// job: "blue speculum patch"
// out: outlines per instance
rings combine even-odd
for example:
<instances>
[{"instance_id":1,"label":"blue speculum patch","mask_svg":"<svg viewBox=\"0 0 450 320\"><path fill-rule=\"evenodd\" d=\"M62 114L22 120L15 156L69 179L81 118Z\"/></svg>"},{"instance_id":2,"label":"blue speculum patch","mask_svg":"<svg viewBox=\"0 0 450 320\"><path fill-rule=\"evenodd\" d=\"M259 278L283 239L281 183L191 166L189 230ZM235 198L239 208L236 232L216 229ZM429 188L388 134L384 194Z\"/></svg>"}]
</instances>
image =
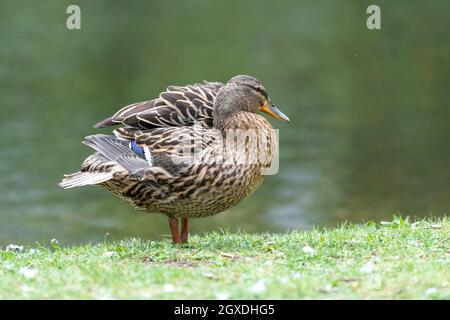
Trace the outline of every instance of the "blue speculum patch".
<instances>
[{"instance_id":1,"label":"blue speculum patch","mask_svg":"<svg viewBox=\"0 0 450 320\"><path fill-rule=\"evenodd\" d=\"M138 155L143 158L145 158L145 155L143 147L137 145L135 140L131 140L133 141L130 141L129 146L132 151Z\"/></svg>"}]
</instances>

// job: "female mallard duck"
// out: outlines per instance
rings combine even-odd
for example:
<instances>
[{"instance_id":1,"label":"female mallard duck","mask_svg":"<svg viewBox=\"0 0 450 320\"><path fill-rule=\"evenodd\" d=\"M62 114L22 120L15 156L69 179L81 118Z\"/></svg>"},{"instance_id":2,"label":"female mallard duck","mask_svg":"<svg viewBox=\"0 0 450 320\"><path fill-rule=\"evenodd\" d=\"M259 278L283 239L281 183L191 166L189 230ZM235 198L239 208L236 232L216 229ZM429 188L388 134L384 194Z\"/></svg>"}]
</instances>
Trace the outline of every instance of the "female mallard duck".
<instances>
[{"instance_id":1,"label":"female mallard duck","mask_svg":"<svg viewBox=\"0 0 450 320\"><path fill-rule=\"evenodd\" d=\"M276 141L270 122L255 112L259 110L288 123L288 118L271 103L265 89L259 81L251 76L240 75L234 77L225 84L209 82L182 87L170 86L155 99L126 106L111 117L96 124L97 128L120 124L124 126L114 129L114 136L98 134L86 137L84 143L97 151L84 161L80 171L66 176L60 184L63 189L87 185L100 185L142 210L162 213L168 216L173 242L188 242L188 219L213 215L230 208L257 189L263 179L263 171L272 165L276 150ZM178 230L178 218L182 219L181 234Z\"/></svg>"}]
</instances>

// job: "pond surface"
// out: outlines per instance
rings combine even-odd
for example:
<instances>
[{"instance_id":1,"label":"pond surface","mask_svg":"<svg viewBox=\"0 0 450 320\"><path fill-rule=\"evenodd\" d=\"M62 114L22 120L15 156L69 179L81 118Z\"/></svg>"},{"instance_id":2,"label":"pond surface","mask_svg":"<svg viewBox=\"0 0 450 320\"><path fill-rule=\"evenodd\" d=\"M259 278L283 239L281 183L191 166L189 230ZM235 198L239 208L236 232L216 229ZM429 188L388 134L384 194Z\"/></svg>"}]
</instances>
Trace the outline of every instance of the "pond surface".
<instances>
[{"instance_id":1,"label":"pond surface","mask_svg":"<svg viewBox=\"0 0 450 320\"><path fill-rule=\"evenodd\" d=\"M255 194L230 210L217 216L192 221L191 228L194 233L214 231L280 232L317 226L334 226L346 221L358 223L388 219L397 214L419 217L447 215L450 205L450 40L450 13L446 1L380 1L383 29L372 32L365 27L367 1L259 1L257 5L250 1L81 1L82 30L68 31L65 26L67 1L9 1L0 3L0 247L12 243L48 243L53 237L66 245L135 236L158 240L169 233L166 217L139 213L101 188L90 187L62 191L57 185L64 173L77 171L82 160L92 151L80 143L84 136L97 132L108 133L108 129L94 130L91 126L126 104L153 98L169 84L181 85L206 80L225 82L235 74L251 74L262 80L272 99L291 119L290 125L270 120L280 131L280 172L269 177Z\"/></svg>"}]
</instances>

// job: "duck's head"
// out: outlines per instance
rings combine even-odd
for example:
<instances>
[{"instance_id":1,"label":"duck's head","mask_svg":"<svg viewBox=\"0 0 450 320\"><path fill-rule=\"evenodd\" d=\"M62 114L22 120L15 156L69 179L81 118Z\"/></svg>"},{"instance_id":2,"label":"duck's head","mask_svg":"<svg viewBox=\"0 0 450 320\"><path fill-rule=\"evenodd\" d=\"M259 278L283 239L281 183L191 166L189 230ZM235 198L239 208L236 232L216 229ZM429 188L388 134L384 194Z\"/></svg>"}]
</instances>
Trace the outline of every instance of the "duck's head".
<instances>
[{"instance_id":1,"label":"duck's head","mask_svg":"<svg viewBox=\"0 0 450 320\"><path fill-rule=\"evenodd\" d=\"M239 75L230 79L220 90L217 95L214 106L214 115L215 121L221 121L232 114L243 111L256 113L260 111L266 113L279 120L289 123L289 118L278 109L271 101L264 87L259 80L251 76L245 75Z\"/></svg>"}]
</instances>

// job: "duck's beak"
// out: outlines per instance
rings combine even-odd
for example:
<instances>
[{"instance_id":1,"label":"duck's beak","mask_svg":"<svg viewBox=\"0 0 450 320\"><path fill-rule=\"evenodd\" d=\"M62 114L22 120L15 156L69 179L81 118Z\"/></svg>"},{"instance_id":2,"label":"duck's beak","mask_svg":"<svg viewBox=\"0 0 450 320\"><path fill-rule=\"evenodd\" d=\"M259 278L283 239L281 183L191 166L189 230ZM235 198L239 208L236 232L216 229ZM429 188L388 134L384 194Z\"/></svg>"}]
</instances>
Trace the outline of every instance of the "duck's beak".
<instances>
[{"instance_id":1,"label":"duck's beak","mask_svg":"<svg viewBox=\"0 0 450 320\"><path fill-rule=\"evenodd\" d=\"M288 123L290 122L289 118L283 113L273 104L269 105L270 104L267 104L260 107L260 109L261 111L266 113L277 119L285 122Z\"/></svg>"}]
</instances>

